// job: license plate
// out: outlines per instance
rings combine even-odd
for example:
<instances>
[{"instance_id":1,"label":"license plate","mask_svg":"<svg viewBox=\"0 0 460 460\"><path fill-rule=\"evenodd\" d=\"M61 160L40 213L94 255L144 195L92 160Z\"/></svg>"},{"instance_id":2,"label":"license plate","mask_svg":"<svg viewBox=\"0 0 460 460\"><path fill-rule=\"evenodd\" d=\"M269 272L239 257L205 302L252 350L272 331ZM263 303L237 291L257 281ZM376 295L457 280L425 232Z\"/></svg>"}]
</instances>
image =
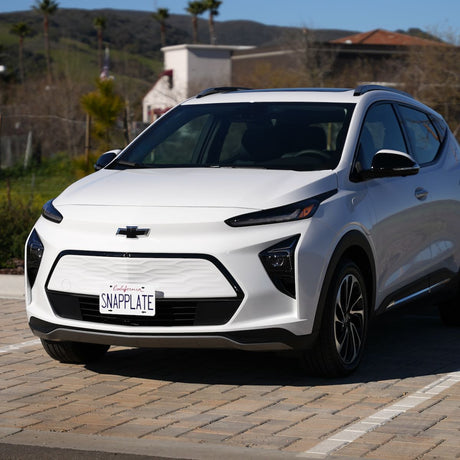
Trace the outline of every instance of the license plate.
<instances>
[{"instance_id":1,"label":"license plate","mask_svg":"<svg viewBox=\"0 0 460 460\"><path fill-rule=\"evenodd\" d=\"M99 293L99 313L104 314L111 315L115 314L120 315L145 316L155 316L155 290L140 284L114 283L109 285L103 291Z\"/></svg>"}]
</instances>

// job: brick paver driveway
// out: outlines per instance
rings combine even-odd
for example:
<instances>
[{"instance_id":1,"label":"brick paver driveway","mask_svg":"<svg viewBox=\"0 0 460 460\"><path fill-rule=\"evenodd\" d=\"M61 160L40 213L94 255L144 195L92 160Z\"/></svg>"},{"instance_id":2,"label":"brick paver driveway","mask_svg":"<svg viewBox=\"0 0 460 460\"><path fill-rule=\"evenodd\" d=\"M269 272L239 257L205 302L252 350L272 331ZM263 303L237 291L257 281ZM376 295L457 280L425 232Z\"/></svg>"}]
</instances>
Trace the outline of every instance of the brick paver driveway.
<instances>
[{"instance_id":1,"label":"brick paver driveway","mask_svg":"<svg viewBox=\"0 0 460 460\"><path fill-rule=\"evenodd\" d=\"M188 458L241 458L350 457L424 459L460 457L460 330L442 327L434 309L422 306L389 315L372 328L366 356L358 372L343 380L324 380L298 374L293 357L280 354L197 350L153 350L113 347L102 361L86 367L61 364L49 359L27 327L22 300L0 299L0 307L3 315L0 341L0 443L43 445Z\"/></svg>"}]
</instances>

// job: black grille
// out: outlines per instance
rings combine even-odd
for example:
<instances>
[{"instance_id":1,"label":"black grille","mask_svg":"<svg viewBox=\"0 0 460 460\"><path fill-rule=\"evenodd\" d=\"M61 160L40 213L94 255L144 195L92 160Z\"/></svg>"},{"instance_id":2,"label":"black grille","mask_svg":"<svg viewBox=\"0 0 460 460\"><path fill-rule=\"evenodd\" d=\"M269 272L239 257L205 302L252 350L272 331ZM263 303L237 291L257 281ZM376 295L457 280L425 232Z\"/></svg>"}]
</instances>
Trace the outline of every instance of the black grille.
<instances>
[{"instance_id":1,"label":"black grille","mask_svg":"<svg viewBox=\"0 0 460 460\"><path fill-rule=\"evenodd\" d=\"M240 298L198 299L156 299L156 316L103 315L99 311L99 300L97 296L91 296L48 291L48 297L55 314L63 318L99 323L118 325L137 326L187 326L220 325L227 323L237 310L241 302Z\"/></svg>"}]
</instances>

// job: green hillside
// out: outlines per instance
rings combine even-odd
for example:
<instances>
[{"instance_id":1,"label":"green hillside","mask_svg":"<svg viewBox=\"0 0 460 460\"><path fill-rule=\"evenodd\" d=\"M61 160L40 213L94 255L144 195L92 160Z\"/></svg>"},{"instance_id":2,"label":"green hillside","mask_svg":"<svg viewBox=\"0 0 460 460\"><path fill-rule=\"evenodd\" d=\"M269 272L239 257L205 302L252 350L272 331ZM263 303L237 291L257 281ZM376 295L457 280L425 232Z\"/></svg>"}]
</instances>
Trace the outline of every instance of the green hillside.
<instances>
[{"instance_id":1,"label":"green hillside","mask_svg":"<svg viewBox=\"0 0 460 460\"><path fill-rule=\"evenodd\" d=\"M79 10L63 10L58 12L50 20L50 39L53 70L58 75L64 74L79 82L92 82L99 74L96 31L93 25L93 21L97 14ZM18 37L9 32L13 23L24 22L33 30L33 35L24 38L24 66L26 78L38 78L45 70L45 59L43 49L42 19L35 12L25 12L0 15L0 63L6 66L7 70L4 77L10 80L17 78L19 41ZM162 58L158 46L152 46L149 52L142 52L141 47L130 41L122 42L123 34L116 33L117 21L108 22L104 38L104 46L108 46L110 50L110 67L113 75L132 80L132 84L139 85L144 90L153 84L162 65Z\"/></svg>"},{"instance_id":2,"label":"green hillside","mask_svg":"<svg viewBox=\"0 0 460 460\"><path fill-rule=\"evenodd\" d=\"M57 69L75 70L75 78L92 78L100 72L97 66L97 32L93 24L95 17L103 17L106 21L106 27L103 32L104 46L109 46L111 54L111 69L115 75L122 75L151 84L155 81L162 59L159 24L153 19L151 12L146 12L105 9L96 10L58 9L56 13L50 17L50 26L49 30L52 58ZM43 50L42 17L34 11L28 11L0 14L0 45L2 49L0 56L0 64L6 65L10 73L17 69L18 37L10 33L11 25L24 21L34 32L33 36L25 38L24 46L26 75L35 75L44 71L45 64ZM270 46L282 43L293 28L271 26L249 21L216 22L216 31L218 44ZM166 37L167 45L192 42L191 16L185 15L171 15L167 22ZM321 42L352 33L354 31L318 30L316 35ZM201 43L209 43L209 31L206 19L199 19L198 38Z\"/></svg>"}]
</instances>

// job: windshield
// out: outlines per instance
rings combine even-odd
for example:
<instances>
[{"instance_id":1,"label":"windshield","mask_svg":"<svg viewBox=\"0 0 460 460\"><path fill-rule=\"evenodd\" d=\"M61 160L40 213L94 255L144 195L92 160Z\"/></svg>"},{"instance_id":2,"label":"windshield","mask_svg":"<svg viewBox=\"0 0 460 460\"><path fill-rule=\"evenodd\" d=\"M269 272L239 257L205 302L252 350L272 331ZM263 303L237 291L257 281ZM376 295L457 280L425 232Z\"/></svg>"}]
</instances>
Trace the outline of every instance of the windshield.
<instances>
[{"instance_id":1,"label":"windshield","mask_svg":"<svg viewBox=\"0 0 460 460\"><path fill-rule=\"evenodd\" d=\"M109 167L114 169L135 168L194 167L225 167L287 169L306 171L333 169L338 165L354 104L333 103L273 103L241 103L186 105L180 106L165 115L124 150L123 154Z\"/></svg>"}]
</instances>

